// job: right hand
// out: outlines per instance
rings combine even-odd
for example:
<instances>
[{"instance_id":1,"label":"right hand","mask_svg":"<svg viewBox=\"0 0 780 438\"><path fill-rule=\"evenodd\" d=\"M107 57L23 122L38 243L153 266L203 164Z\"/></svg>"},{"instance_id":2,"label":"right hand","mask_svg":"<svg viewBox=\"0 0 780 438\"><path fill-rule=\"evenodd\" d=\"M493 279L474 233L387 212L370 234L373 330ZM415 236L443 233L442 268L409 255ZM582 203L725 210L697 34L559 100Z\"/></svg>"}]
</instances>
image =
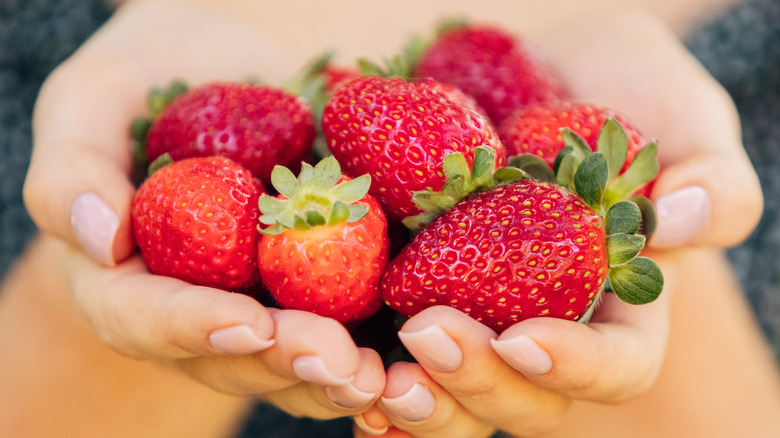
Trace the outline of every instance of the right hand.
<instances>
[{"instance_id":1,"label":"right hand","mask_svg":"<svg viewBox=\"0 0 780 438\"><path fill-rule=\"evenodd\" d=\"M145 111L145 96L150 87L164 85L175 77L194 83L217 79L244 79L257 72L278 78L269 45L258 35L215 13L186 3L134 1L119 9L112 19L46 80L36 105L34 117L34 151L24 190L27 208L40 230L71 244L66 263L70 272L73 300L104 343L129 358L154 360L175 366L209 386L228 393L263 397L291 414L320 418L333 418L357 413L370 407L384 388L384 371L378 353L357 347L345 328L333 320L300 311L268 309L250 297L150 274L136 251L130 223L130 205L135 190L129 178L132 166L128 135L131 120Z\"/></svg>"}]
</instances>

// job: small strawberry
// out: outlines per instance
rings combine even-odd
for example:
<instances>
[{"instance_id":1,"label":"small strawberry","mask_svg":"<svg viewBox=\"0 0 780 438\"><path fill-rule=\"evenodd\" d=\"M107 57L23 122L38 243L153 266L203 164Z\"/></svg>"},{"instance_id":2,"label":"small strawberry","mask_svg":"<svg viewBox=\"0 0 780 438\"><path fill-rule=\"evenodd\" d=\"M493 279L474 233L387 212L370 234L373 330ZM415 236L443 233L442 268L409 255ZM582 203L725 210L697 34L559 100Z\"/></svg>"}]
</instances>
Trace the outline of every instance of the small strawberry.
<instances>
[{"instance_id":1,"label":"small strawberry","mask_svg":"<svg viewBox=\"0 0 780 438\"><path fill-rule=\"evenodd\" d=\"M372 178L371 193L380 203L389 219L399 221L422 212L411 200L413 192L421 190L440 190L446 181L441 164L445 156L453 152L460 152L471 161L475 147L485 145L495 149L500 164L504 163L504 151L491 124L474 108L452 99L449 89L430 79L411 82L397 77L364 76L343 83L334 93L324 110L322 124L328 147L348 175L370 174Z\"/></svg>"},{"instance_id":2,"label":"small strawberry","mask_svg":"<svg viewBox=\"0 0 780 438\"><path fill-rule=\"evenodd\" d=\"M258 287L260 278L256 265L258 235L256 229L259 212L257 202L264 189L257 179L247 170L231 160L223 157L197 157L168 164L153 173L138 189L132 204L132 219L136 240L147 266L152 273L178 278L194 284L250 293Z\"/></svg>"},{"instance_id":3,"label":"small strawberry","mask_svg":"<svg viewBox=\"0 0 780 438\"><path fill-rule=\"evenodd\" d=\"M552 167L559 152L565 147L564 136L561 130L565 128L578 135L595 152L598 147L599 135L607 119L613 119L620 123L628 141L626 160L621 172L626 170L633 158L642 147L648 143L642 133L627 117L607 107L581 102L562 100L530 105L517 111L507 118L498 128L499 137L507 150L507 155L534 154L545 160Z\"/></svg>"},{"instance_id":4,"label":"small strawberry","mask_svg":"<svg viewBox=\"0 0 780 438\"><path fill-rule=\"evenodd\" d=\"M248 169L265 184L269 182L271 171L274 165L297 166L310 152L315 133L312 110L306 100L279 88L269 86L235 82L212 82L188 89L180 84L176 84L174 94L154 90L150 97L150 106L153 114L147 130L135 135L142 142L145 138L146 156L149 162L168 152L175 160L192 157L217 155L230 158Z\"/></svg>"},{"instance_id":5,"label":"small strawberry","mask_svg":"<svg viewBox=\"0 0 780 438\"><path fill-rule=\"evenodd\" d=\"M663 280L658 266L650 259L638 256L647 238L639 232L643 213L637 204L621 197L654 176L657 169L654 143L641 151L627 172L617 177L618 158L625 155L625 143L604 143L597 154L580 145L574 145L561 153L554 182L522 179L469 195L441 214L419 232L397 257L390 262L381 283L382 297L390 307L409 317L433 305L447 305L459 309L498 332L520 321L540 315L587 322L608 277L612 289L625 301L636 304L653 301L661 291ZM503 168L494 177L517 179L519 169ZM485 170L490 167L483 164L474 170L471 179L486 179ZM436 193L424 192L415 195L416 200L432 203ZM488 148L478 148L475 162L491 161L479 156L491 152ZM459 161L462 168L463 158L453 153L446 161ZM460 185L459 179L450 177L448 185Z\"/></svg>"},{"instance_id":6,"label":"small strawberry","mask_svg":"<svg viewBox=\"0 0 780 438\"><path fill-rule=\"evenodd\" d=\"M338 320L346 326L351 327L377 312L381 306L377 284L387 264L389 243L386 219L379 205L368 192L371 178L367 175L352 179L341 175L339 164L333 157L327 157L314 166L304 163L298 179L287 169L278 165L272 172L272 183L280 194L275 198L265 195L260 198L261 222L266 228L260 226L261 237L258 247L258 266L264 284L282 307L309 311Z\"/></svg>"},{"instance_id":7,"label":"small strawberry","mask_svg":"<svg viewBox=\"0 0 780 438\"><path fill-rule=\"evenodd\" d=\"M565 92L538 48L528 41L495 26L471 24L444 25L432 42L413 49L413 72L415 76L432 78L440 82L453 85L474 98L487 113L496 126L517 109L529 104L563 98Z\"/></svg>"}]
</instances>

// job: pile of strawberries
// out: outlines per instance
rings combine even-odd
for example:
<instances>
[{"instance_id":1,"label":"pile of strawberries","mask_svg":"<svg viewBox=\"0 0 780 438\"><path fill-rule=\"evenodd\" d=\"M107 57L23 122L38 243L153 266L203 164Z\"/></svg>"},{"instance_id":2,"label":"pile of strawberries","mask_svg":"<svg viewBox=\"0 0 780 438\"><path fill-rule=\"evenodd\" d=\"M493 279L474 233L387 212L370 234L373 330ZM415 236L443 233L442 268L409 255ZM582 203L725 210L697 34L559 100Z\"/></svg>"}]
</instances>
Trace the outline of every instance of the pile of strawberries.
<instances>
[{"instance_id":1,"label":"pile of strawberries","mask_svg":"<svg viewBox=\"0 0 780 438\"><path fill-rule=\"evenodd\" d=\"M151 115L133 123L138 159L150 165L150 175L140 185L131 209L136 240L150 272L249 295L265 300L270 295L277 306L315 312L354 328L384 308L409 317L434 304L456 307L499 333L517 321L543 316L587 322L602 293L613 292L631 304L654 301L664 285L659 267L640 253L654 226L653 208L647 197L658 170L656 149L626 117L607 107L572 100L533 45L494 26L466 24L446 27L387 72L364 63L362 70L340 67L323 58L289 88L247 83L213 82L190 89L176 82L169 90L154 90L150 97Z\"/></svg>"}]
</instances>

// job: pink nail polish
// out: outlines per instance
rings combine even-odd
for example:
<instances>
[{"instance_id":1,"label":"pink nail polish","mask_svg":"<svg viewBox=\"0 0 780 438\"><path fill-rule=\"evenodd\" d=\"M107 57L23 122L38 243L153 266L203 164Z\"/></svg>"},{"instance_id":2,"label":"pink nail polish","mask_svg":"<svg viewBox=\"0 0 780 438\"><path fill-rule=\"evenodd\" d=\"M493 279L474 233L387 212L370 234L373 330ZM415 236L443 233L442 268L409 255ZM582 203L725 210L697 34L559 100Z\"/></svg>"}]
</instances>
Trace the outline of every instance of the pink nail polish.
<instances>
[{"instance_id":1,"label":"pink nail polish","mask_svg":"<svg viewBox=\"0 0 780 438\"><path fill-rule=\"evenodd\" d=\"M463 355L461 350L457 344L441 327L433 325L419 331L413 332L399 332L398 335L404 345L409 351L418 361L423 366L437 371L448 372L454 371L460 367L463 359Z\"/></svg>"},{"instance_id":2,"label":"pink nail polish","mask_svg":"<svg viewBox=\"0 0 780 438\"><path fill-rule=\"evenodd\" d=\"M416 382L408 392L399 397L389 399L382 396L382 401L384 405L391 413L411 422L421 421L431 416L435 407L435 400L432 393L424 386Z\"/></svg>"},{"instance_id":3,"label":"pink nail polish","mask_svg":"<svg viewBox=\"0 0 780 438\"><path fill-rule=\"evenodd\" d=\"M524 335L520 335L512 338L497 340L491 338L491 344L496 352L511 366L526 375L540 375L548 373L552 368L552 361L548 353L529 337Z\"/></svg>"},{"instance_id":4,"label":"pink nail polish","mask_svg":"<svg viewBox=\"0 0 780 438\"><path fill-rule=\"evenodd\" d=\"M301 356L293 360L292 367L296 375L303 380L308 382L323 386L339 386L349 384L353 380L354 376L346 377L340 377L332 373L325 365L322 359L316 356Z\"/></svg>"},{"instance_id":5,"label":"pink nail polish","mask_svg":"<svg viewBox=\"0 0 780 438\"><path fill-rule=\"evenodd\" d=\"M696 237L706 224L711 215L711 199L709 195L703 188L696 186L690 186L663 196L655 201L658 224L656 231L651 240L652 247L669 247L684 244Z\"/></svg>"},{"instance_id":6,"label":"pink nail polish","mask_svg":"<svg viewBox=\"0 0 780 438\"><path fill-rule=\"evenodd\" d=\"M270 347L274 344L274 339L266 340L259 337L246 325L238 325L217 330L213 332L209 335L209 342L214 348L222 353L233 355L252 354L266 349Z\"/></svg>"},{"instance_id":7,"label":"pink nail polish","mask_svg":"<svg viewBox=\"0 0 780 438\"><path fill-rule=\"evenodd\" d=\"M89 191L78 196L71 207L71 224L75 235L81 246L87 254L100 263L107 266L115 266L115 261L113 255L113 244L119 224L119 219L116 213L97 195Z\"/></svg>"},{"instance_id":8,"label":"pink nail polish","mask_svg":"<svg viewBox=\"0 0 780 438\"><path fill-rule=\"evenodd\" d=\"M374 399L375 394L362 391L358 389L351 383L345 385L326 387L325 390L326 394L331 401L342 407L350 409L362 406Z\"/></svg>"}]
</instances>

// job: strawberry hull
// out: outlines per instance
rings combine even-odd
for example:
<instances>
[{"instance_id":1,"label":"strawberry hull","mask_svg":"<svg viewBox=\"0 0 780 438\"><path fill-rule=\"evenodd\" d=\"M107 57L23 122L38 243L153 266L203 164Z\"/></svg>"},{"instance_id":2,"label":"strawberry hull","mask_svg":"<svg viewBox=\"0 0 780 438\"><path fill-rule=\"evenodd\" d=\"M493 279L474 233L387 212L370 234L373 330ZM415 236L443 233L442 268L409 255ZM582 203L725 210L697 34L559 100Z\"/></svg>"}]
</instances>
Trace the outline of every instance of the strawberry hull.
<instances>
[{"instance_id":1,"label":"strawberry hull","mask_svg":"<svg viewBox=\"0 0 780 438\"><path fill-rule=\"evenodd\" d=\"M604 231L600 218L576 196L560 187L534 181L521 181L470 197L443 214L417 235L401 254L390 262L381 284L382 296L387 305L404 315L411 316L430 306L445 305L457 308L499 333L517 321L542 316L576 320L585 312L602 287L607 274L607 260Z\"/></svg>"}]
</instances>

